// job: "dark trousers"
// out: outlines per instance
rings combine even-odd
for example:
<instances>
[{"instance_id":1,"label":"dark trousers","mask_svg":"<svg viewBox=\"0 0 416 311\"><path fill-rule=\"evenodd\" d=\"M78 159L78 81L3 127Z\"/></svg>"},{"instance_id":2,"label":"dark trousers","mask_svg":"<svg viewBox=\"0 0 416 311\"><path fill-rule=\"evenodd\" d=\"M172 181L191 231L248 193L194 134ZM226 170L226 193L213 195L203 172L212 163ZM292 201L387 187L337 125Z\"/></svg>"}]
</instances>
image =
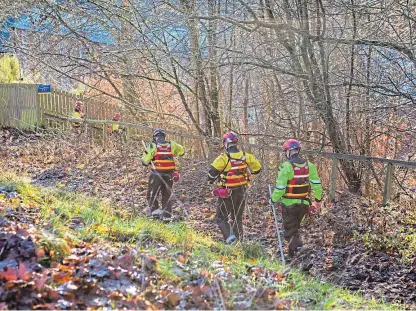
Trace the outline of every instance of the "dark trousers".
<instances>
[{"instance_id":1,"label":"dark trousers","mask_svg":"<svg viewBox=\"0 0 416 311\"><path fill-rule=\"evenodd\" d=\"M236 238L242 240L243 236L243 228L242 219L246 203L246 187L239 187L231 190L231 194L229 198L218 198L216 205L216 222L220 229L225 239L227 239L230 235L234 234ZM229 217L231 217L231 226L229 221Z\"/></svg>"},{"instance_id":2,"label":"dark trousers","mask_svg":"<svg viewBox=\"0 0 416 311\"><path fill-rule=\"evenodd\" d=\"M160 192L162 197L161 204L163 212L163 217L172 217L172 207L173 203L172 192L173 181L172 178L172 174L166 173L160 173L153 171L152 172L149 177L147 197L148 203L150 208L152 212L159 209L159 205L158 198Z\"/></svg>"},{"instance_id":3,"label":"dark trousers","mask_svg":"<svg viewBox=\"0 0 416 311\"><path fill-rule=\"evenodd\" d=\"M295 204L288 206L283 205L282 212L283 223L284 231L283 233L285 240L289 242L288 248L289 250L289 256L293 256L297 249L297 248L302 246L303 244L299 234L299 229L303 218L307 212L308 204Z\"/></svg>"}]
</instances>

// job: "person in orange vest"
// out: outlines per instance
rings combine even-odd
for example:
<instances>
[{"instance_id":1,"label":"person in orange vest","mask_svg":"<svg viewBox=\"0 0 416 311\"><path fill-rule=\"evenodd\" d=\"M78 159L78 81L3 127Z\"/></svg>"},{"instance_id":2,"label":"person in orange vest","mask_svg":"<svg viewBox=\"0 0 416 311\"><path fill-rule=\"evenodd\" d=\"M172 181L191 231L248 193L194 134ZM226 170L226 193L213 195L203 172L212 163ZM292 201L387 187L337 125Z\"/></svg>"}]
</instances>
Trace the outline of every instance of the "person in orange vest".
<instances>
[{"instance_id":1,"label":"person in orange vest","mask_svg":"<svg viewBox=\"0 0 416 311\"><path fill-rule=\"evenodd\" d=\"M153 141L146 149L142 157L142 164L146 166L152 165L152 168L148 183L147 199L151 211L151 215L155 218L167 221L171 220L172 214L172 190L173 182L179 180L179 173L176 169L176 165L174 159L177 156L183 156L185 152L183 146L173 141L169 141L165 140L166 134L163 130L158 128L153 131ZM161 209L158 200L158 196L161 192Z\"/></svg>"},{"instance_id":2,"label":"person in orange vest","mask_svg":"<svg viewBox=\"0 0 416 311\"><path fill-rule=\"evenodd\" d=\"M258 174L261 169L261 165L257 158L252 154L241 151L237 148L238 142L238 135L233 132L229 132L223 135L223 145L226 151L214 160L208 173L208 179L210 183L214 183L217 179L217 187L212 193L217 197L216 208L216 222L220 229L227 245L243 238L243 226L242 221L244 210L246 203L246 190L249 183L251 174ZM233 222L231 226L228 221L230 215Z\"/></svg>"},{"instance_id":3,"label":"person in orange vest","mask_svg":"<svg viewBox=\"0 0 416 311\"><path fill-rule=\"evenodd\" d=\"M300 155L301 146L298 140L290 139L284 143L282 148L287 160L279 166L276 185L271 198L272 203L277 203L280 199L282 203L283 233L285 239L288 243L288 255L287 259L290 260L295 254L299 250L304 246L299 234L299 230L302 220L307 213L320 209L323 190L317 170L313 163L304 159ZM315 202L311 205L309 197L311 189L314 191Z\"/></svg>"}]
</instances>

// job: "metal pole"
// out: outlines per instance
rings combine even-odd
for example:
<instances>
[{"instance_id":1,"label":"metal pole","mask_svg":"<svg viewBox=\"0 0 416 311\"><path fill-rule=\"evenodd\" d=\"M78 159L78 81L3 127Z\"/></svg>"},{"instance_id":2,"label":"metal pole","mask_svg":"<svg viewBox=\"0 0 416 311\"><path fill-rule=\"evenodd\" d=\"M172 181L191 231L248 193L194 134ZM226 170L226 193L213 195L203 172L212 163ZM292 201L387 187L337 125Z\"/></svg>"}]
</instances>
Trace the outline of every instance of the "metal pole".
<instances>
[{"instance_id":1,"label":"metal pole","mask_svg":"<svg viewBox=\"0 0 416 311\"><path fill-rule=\"evenodd\" d=\"M280 234L279 226L278 224L278 220L276 212L274 205L271 200L272 196L272 189L270 184L268 185L269 189L270 202L274 217L278 241L279 248L281 256L282 263L283 265L285 264L283 248L281 239Z\"/></svg>"}]
</instances>

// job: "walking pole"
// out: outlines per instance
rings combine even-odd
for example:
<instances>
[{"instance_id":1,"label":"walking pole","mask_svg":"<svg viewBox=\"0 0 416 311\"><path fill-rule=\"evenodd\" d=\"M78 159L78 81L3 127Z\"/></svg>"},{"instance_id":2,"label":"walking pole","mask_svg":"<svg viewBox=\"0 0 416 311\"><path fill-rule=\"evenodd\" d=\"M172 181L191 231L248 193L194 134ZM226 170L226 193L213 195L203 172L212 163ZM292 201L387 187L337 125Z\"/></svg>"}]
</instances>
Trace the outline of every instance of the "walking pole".
<instances>
[{"instance_id":1,"label":"walking pole","mask_svg":"<svg viewBox=\"0 0 416 311\"><path fill-rule=\"evenodd\" d=\"M270 183L268 186L269 189L270 203L273 213L275 221L277 235L279 248L280 250L282 263L283 265L285 264L283 248L281 238L280 233L277 216L274 204L272 202L272 189Z\"/></svg>"}]
</instances>

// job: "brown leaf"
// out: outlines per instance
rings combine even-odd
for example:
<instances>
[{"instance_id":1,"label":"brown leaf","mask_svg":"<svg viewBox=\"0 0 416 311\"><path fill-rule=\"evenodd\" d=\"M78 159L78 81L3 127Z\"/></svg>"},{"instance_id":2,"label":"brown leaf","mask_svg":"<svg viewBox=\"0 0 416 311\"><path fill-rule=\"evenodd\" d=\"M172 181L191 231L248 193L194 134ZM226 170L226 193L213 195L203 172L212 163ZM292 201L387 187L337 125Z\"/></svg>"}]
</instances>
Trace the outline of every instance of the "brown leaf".
<instances>
[{"instance_id":1,"label":"brown leaf","mask_svg":"<svg viewBox=\"0 0 416 311\"><path fill-rule=\"evenodd\" d=\"M184 264L186 261L185 257L183 255L179 255L178 260L180 263Z\"/></svg>"},{"instance_id":2,"label":"brown leaf","mask_svg":"<svg viewBox=\"0 0 416 311\"><path fill-rule=\"evenodd\" d=\"M35 288L39 291L42 289L46 281L47 281L47 277L46 276L43 276L36 278L34 281Z\"/></svg>"},{"instance_id":3,"label":"brown leaf","mask_svg":"<svg viewBox=\"0 0 416 311\"><path fill-rule=\"evenodd\" d=\"M144 264L145 268L149 270L150 271L154 271L154 269L157 263L157 257L155 256L144 257Z\"/></svg>"},{"instance_id":4,"label":"brown leaf","mask_svg":"<svg viewBox=\"0 0 416 311\"><path fill-rule=\"evenodd\" d=\"M67 273L65 274L61 273L55 276L54 277L54 281L56 281L58 283L62 284L70 281L71 279L71 273Z\"/></svg>"},{"instance_id":5,"label":"brown leaf","mask_svg":"<svg viewBox=\"0 0 416 311\"><path fill-rule=\"evenodd\" d=\"M44 248L40 248L36 249L36 254L38 259L41 259L45 257L45 252Z\"/></svg>"},{"instance_id":6,"label":"brown leaf","mask_svg":"<svg viewBox=\"0 0 416 311\"><path fill-rule=\"evenodd\" d=\"M24 263L20 262L19 261L18 276L21 280L22 280L26 281L30 276L30 272L28 272Z\"/></svg>"},{"instance_id":7,"label":"brown leaf","mask_svg":"<svg viewBox=\"0 0 416 311\"><path fill-rule=\"evenodd\" d=\"M16 270L14 268L10 267L6 267L6 270L1 272L0 273L0 278L2 278L8 281L16 281L18 278L18 274Z\"/></svg>"},{"instance_id":8,"label":"brown leaf","mask_svg":"<svg viewBox=\"0 0 416 311\"><path fill-rule=\"evenodd\" d=\"M172 307L176 307L179 303L181 299L181 297L178 293L172 292L166 297L168 305Z\"/></svg>"}]
</instances>

